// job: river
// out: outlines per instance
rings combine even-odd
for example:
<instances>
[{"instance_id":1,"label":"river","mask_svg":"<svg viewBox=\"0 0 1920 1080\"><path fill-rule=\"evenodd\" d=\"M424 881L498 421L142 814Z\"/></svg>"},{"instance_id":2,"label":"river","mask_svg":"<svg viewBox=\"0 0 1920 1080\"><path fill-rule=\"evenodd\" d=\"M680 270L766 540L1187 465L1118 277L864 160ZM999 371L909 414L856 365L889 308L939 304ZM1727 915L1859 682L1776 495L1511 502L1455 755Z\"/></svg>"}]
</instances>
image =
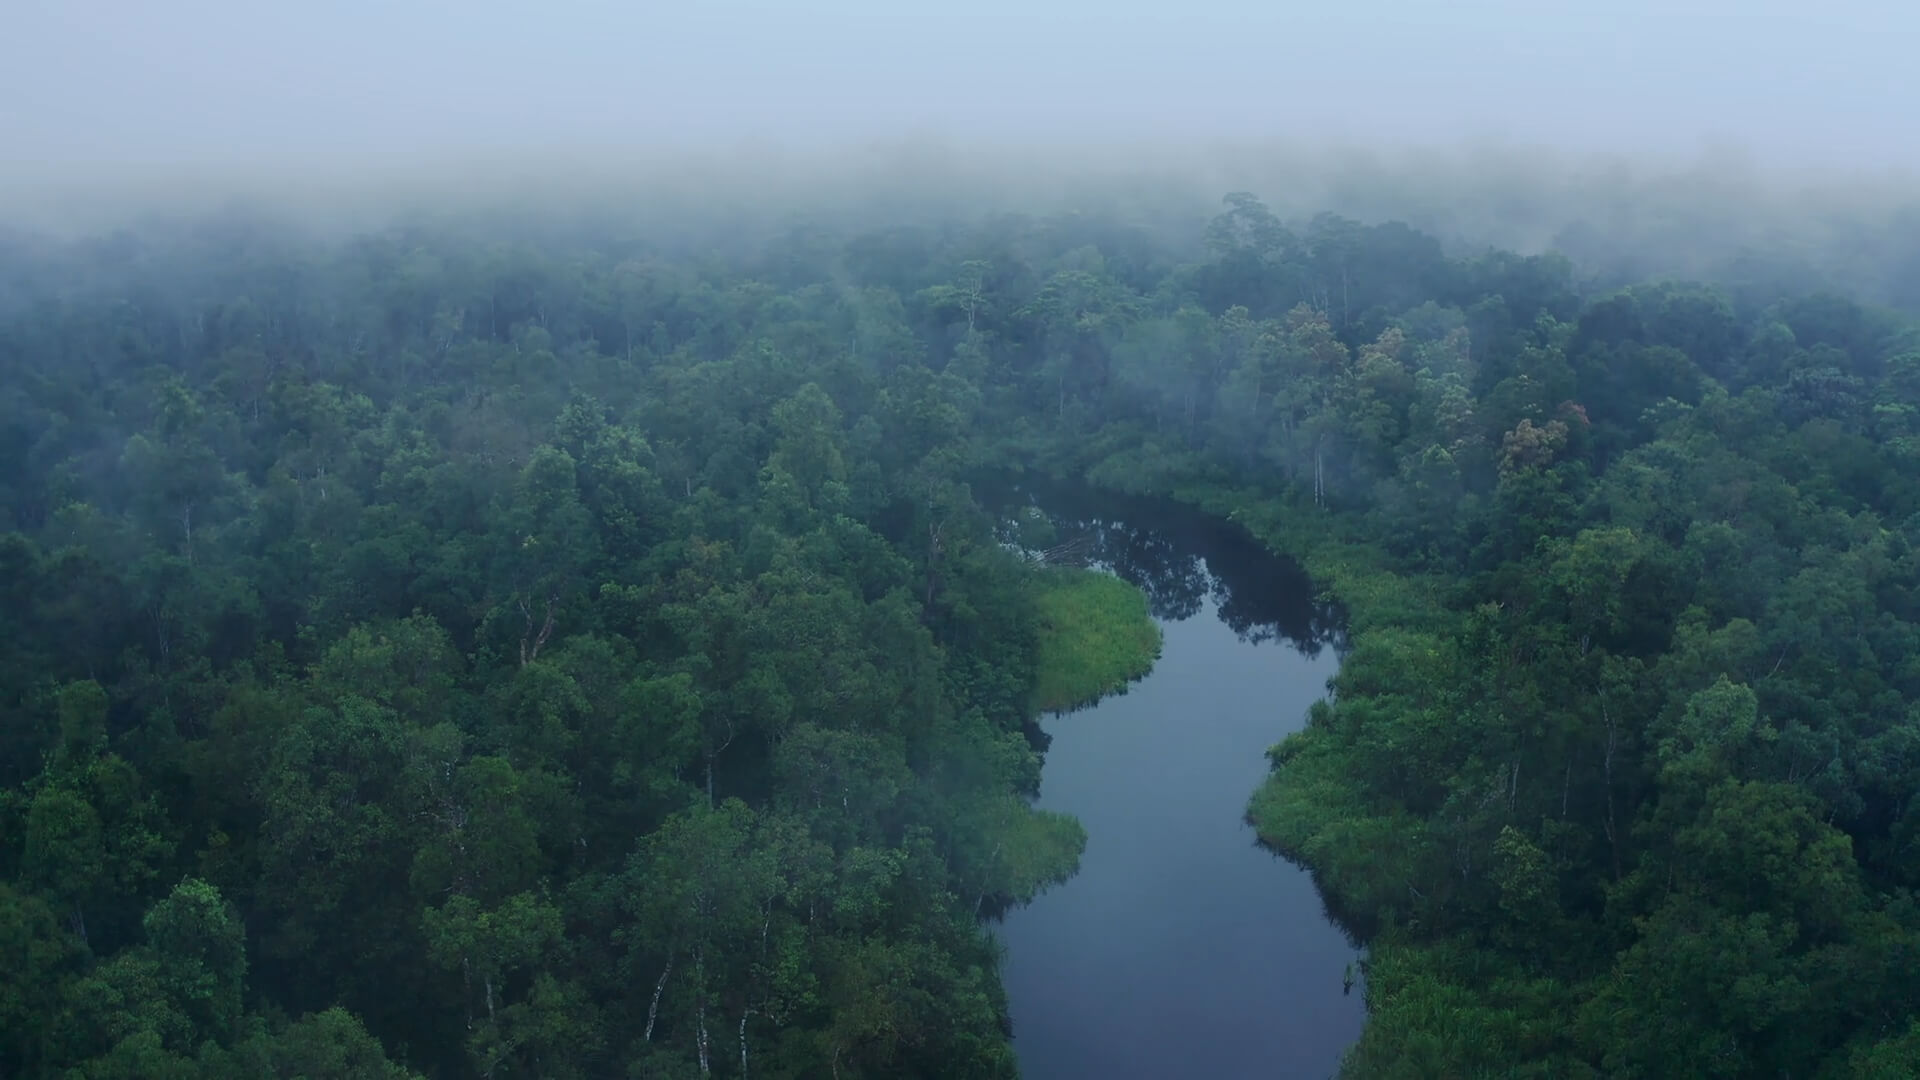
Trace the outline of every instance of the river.
<instances>
[{"instance_id":1,"label":"river","mask_svg":"<svg viewBox=\"0 0 1920 1080\"><path fill-rule=\"evenodd\" d=\"M1329 1077L1364 1023L1363 986L1342 986L1361 954L1329 917L1308 872L1260 848L1244 817L1247 800L1268 770L1265 750L1301 724L1338 664L1333 613L1315 605L1310 584L1296 566L1269 554L1242 531L1175 505L1050 491L1020 497L1052 517L1060 539L1145 590L1164 633L1163 655L1145 679L1087 709L1042 720L1046 756L1038 805L1078 816L1089 836L1078 875L1004 917L995 930L1006 949L1002 969L1022 1076L1032 1079Z\"/></svg>"}]
</instances>

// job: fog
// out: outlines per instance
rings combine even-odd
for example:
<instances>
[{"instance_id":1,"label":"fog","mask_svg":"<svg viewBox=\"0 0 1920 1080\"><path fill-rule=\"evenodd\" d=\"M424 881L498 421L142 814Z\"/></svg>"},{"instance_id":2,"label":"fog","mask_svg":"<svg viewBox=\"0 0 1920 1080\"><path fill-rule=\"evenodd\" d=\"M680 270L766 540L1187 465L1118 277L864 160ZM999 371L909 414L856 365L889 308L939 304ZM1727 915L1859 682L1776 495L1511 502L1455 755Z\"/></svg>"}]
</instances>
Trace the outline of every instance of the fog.
<instances>
[{"instance_id":1,"label":"fog","mask_svg":"<svg viewBox=\"0 0 1920 1080\"><path fill-rule=\"evenodd\" d=\"M1050 197L1114 175L1215 200L1225 188L1255 189L1282 206L1415 218L1441 232L1498 213L1505 234L1480 238L1523 247L1542 245L1578 213L1562 208L1679 188L1694 197L1790 200L1809 184L1890 205L1904 196L1917 153L1908 112L1920 95L1920 76L1906 52L1920 18L1900 4L1626 0L1545 6L1511 0L1293 5L1216 1L882 3L878 0L504 3L499 0L337 0L323 5L200 0L11 0L0 58L0 219L46 226L157 203L214 203L237 194L303 204L442 203L458 194L564 193L634 186L744 204L837 195L870 206L872 191L965 194L977 200Z\"/></svg>"}]
</instances>

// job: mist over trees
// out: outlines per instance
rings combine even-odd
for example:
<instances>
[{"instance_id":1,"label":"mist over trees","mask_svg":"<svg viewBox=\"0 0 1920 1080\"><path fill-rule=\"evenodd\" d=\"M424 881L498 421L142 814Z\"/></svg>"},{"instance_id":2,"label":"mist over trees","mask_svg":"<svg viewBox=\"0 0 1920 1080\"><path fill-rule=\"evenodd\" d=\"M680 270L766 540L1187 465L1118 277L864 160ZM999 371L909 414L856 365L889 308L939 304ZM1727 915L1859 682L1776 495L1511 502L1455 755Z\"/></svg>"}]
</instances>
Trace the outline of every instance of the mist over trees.
<instances>
[{"instance_id":1,"label":"mist over trees","mask_svg":"<svg viewBox=\"0 0 1920 1080\"><path fill-rule=\"evenodd\" d=\"M1247 805L1262 842L1311 869L1329 912L1366 947L1367 1027L1344 1067L1349 1077L1920 1076L1920 659L1920 245L1914 12L1889 3L1145 2L459 3L11 0L0 23L0 1078L1013 1077L1019 1065L990 922L1074 875L1088 832L1033 803L1046 763L1034 713L1124 685L1159 645L1148 618L1202 602L1195 574L1148 590L1023 558L995 495L1024 484L1185 504L1302 563L1321 593L1300 608L1343 621L1341 671ZM1243 633L1267 580L1221 584Z\"/></svg>"},{"instance_id":2,"label":"mist over trees","mask_svg":"<svg viewBox=\"0 0 1920 1080\"><path fill-rule=\"evenodd\" d=\"M1708 191L1540 185L1535 211L1500 211L1508 189L1382 171L1337 173L1317 204L1194 180L1061 184L1050 207L1020 209L1017 186L947 205L939 188L868 206L768 199L751 219L724 216L730 195L426 208L374 225L243 207L63 233L28 226L0 239L0 548L11 628L0 647L0 942L0 1073L25 1076L1012 1076L1015 1065L986 917L1070 876L1086 835L1028 802L1044 768L1027 735L1040 663L1038 570L1002 547L977 482L1012 469L1193 502L1302 557L1349 613L1352 655L1251 806L1262 836L1314 869L1334 910L1371 943L1368 1031L1348 1062L1352 1076L1902 1075L1917 1059L1911 804L1920 760L1920 361L1911 219L1863 199L1821 223Z\"/></svg>"}]
</instances>

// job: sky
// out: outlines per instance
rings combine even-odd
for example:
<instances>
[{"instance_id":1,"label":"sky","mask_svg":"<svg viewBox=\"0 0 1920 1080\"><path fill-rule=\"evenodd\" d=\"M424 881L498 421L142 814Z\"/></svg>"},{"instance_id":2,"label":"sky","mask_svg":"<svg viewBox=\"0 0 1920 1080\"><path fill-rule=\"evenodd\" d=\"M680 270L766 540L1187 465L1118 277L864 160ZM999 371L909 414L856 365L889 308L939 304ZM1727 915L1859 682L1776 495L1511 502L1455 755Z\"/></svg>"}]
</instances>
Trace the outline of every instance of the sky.
<instances>
[{"instance_id":1,"label":"sky","mask_svg":"<svg viewBox=\"0 0 1920 1080\"><path fill-rule=\"evenodd\" d=\"M297 0L0 0L0 177L22 185L137 185L165 173L298 169L340 176L490 156L582 163L665 156L750 142L817 149L900 135L1066 147L1088 143L1173 144L1181 140L1329 140L1376 148L1483 140L1577 152L1680 155L1735 145L1763 163L1846 171L1912 166L1920 149L1920 66L1911 62L1920 9L1896 2L1583 2L1327 0L1314 4L1212 0L844 0L663 3L652 0Z\"/></svg>"}]
</instances>

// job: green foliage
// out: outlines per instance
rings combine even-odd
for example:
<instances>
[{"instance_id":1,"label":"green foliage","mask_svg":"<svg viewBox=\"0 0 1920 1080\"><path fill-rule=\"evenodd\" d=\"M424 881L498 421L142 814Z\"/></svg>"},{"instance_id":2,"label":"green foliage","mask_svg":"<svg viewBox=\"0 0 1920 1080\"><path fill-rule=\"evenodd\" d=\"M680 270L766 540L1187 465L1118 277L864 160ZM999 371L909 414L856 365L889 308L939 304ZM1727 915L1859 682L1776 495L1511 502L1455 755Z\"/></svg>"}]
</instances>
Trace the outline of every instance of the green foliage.
<instances>
[{"instance_id":1,"label":"green foliage","mask_svg":"<svg viewBox=\"0 0 1920 1080\"><path fill-rule=\"evenodd\" d=\"M1149 616L1145 596L1137 588L1116 577L1091 571L1057 569L1048 571L1036 597L1039 634L1033 702L1039 712L1059 712L1089 705L1108 693L1123 692L1127 684L1145 675L1159 655L1162 635Z\"/></svg>"},{"instance_id":2,"label":"green foliage","mask_svg":"<svg viewBox=\"0 0 1920 1080\"><path fill-rule=\"evenodd\" d=\"M1870 384L1790 376L1798 365L1878 363L1815 355L1769 327L1743 327L1710 295L1635 292L1591 304L1570 337L1548 324L1513 362L1536 379L1483 383L1473 405L1503 449L1461 482L1493 494L1448 508L1458 553L1396 541L1417 519L1392 487L1342 520L1298 525L1309 490L1275 508L1254 479L1186 491L1196 503L1228 510L1277 547L1297 552L1349 611L1350 649L1327 702L1273 752L1274 772L1249 806L1262 837L1312 867L1334 911L1372 942L1369 1029L1346 1063L1348 1075L1842 1075L1897 1066L1902 1049L1883 1019L1908 1022L1911 984L1888 969L1919 943L1892 840L1910 797L1883 786L1889 750L1911 736L1913 680L1903 661L1918 609L1909 534L1881 524L1906 498L1898 447L1835 439ZM1536 392L1571 358L1578 405ZM1737 408L1714 380L1754 386ZM1849 337L1868 356L1889 346Z\"/></svg>"},{"instance_id":3,"label":"green foliage","mask_svg":"<svg viewBox=\"0 0 1920 1080\"><path fill-rule=\"evenodd\" d=\"M1920 999L1920 708L1920 355L1900 318L1743 272L1733 292L1669 282L1590 296L1562 255L1448 257L1430 236L1326 215L1292 223L1241 192L1184 248L1092 214L706 244L618 221L461 223L430 216L322 245L254 219L4 247L0 415L0 599L0 1075L29 1077L1012 1076L1014 1067L984 914L1070 876L1087 839L1077 822L1031 807L1041 761L1022 733L1033 716L1122 689L1158 656L1145 597L1109 575L1038 570L1004 548L968 484L984 470L1035 468L1119 491L1179 497L1298 557L1347 617L1344 666L1249 805L1261 838L1312 867L1332 909L1371 944L1369 1028L1347 1063L1351 1076L1909 1075Z\"/></svg>"},{"instance_id":4,"label":"green foliage","mask_svg":"<svg viewBox=\"0 0 1920 1080\"><path fill-rule=\"evenodd\" d=\"M242 1017L242 992L247 963L243 932L237 913L215 889L204 881L188 879L176 886L168 897L149 910L143 921L148 946L161 964L162 977L170 995L179 1002L198 1030L229 1041L237 1031Z\"/></svg>"}]
</instances>

